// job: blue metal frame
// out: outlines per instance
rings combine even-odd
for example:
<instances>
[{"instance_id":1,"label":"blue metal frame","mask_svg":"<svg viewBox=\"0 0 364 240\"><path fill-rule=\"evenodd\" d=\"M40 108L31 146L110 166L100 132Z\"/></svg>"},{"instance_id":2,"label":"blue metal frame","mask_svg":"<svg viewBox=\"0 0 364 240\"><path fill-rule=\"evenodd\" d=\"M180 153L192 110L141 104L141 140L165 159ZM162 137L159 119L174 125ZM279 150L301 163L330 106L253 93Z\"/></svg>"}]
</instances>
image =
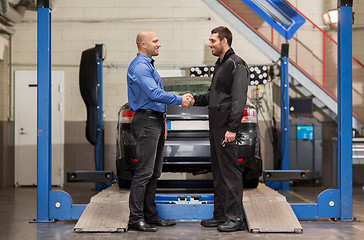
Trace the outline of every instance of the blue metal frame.
<instances>
[{"instance_id":1,"label":"blue metal frame","mask_svg":"<svg viewBox=\"0 0 364 240\"><path fill-rule=\"evenodd\" d=\"M339 4L338 44L338 189L329 189L319 194L316 204L291 204L296 216L300 219L331 218L338 218L343 221L353 221L352 210L352 0L341 0ZM282 80L285 75L282 68ZM283 111L282 109L282 121L283 123ZM288 120L286 126L288 130ZM287 61L283 57L283 61ZM282 129L284 126L282 123Z\"/></svg>"},{"instance_id":2,"label":"blue metal frame","mask_svg":"<svg viewBox=\"0 0 364 240\"><path fill-rule=\"evenodd\" d=\"M352 4L353 0L349 1L341 1L338 11L339 15L338 30L338 171L338 188L342 191L340 192L341 208L341 220L352 220L352 149ZM349 4L344 6L344 2Z\"/></svg>"},{"instance_id":3,"label":"blue metal frame","mask_svg":"<svg viewBox=\"0 0 364 240\"><path fill-rule=\"evenodd\" d=\"M178 194L180 195L172 194L157 194L156 197L157 210L160 216L164 219L208 219L213 217L214 205L214 194ZM195 203L192 198L197 195L201 196ZM179 196L184 196L186 197L184 201L179 200Z\"/></svg>"},{"instance_id":4,"label":"blue metal frame","mask_svg":"<svg viewBox=\"0 0 364 240\"><path fill-rule=\"evenodd\" d=\"M352 0L351 5L339 6L338 57L338 134L338 189L330 189L323 192L318 196L317 203L313 204L291 204L296 216L300 219L331 218L339 218L343 221L352 221L352 138L351 134L352 122L352 28ZM33 222L52 222L52 219L79 219L86 206L85 204L77 205L73 204L71 196L64 192L51 190L51 11L49 7L49 1L42 1L38 0L38 17L37 21L38 31L38 52L37 75L38 81L37 124L37 219ZM213 213L212 194L204 196L208 200L206 204L165 204L170 202L166 196L157 197L157 208L163 218L192 219L211 218ZM287 67L284 71L288 70L288 59L282 58L282 61ZM283 94L288 98L288 85ZM287 129L288 136L288 120L285 120ZM39 7L40 2L48 4ZM282 169L287 168L283 162ZM168 195L176 200L176 196ZM99 71L102 77L102 67ZM104 153L102 148L99 153ZM345 0L345 4L351 1ZM288 81L288 77L283 81Z\"/></svg>"},{"instance_id":5,"label":"blue metal frame","mask_svg":"<svg viewBox=\"0 0 364 240\"><path fill-rule=\"evenodd\" d=\"M296 215L297 219L306 219L329 218L340 218L340 190L334 189L329 189L324 191L319 195L315 204L291 204L291 206Z\"/></svg>"},{"instance_id":6,"label":"blue metal frame","mask_svg":"<svg viewBox=\"0 0 364 240\"><path fill-rule=\"evenodd\" d=\"M289 60L288 56L283 56L280 58L281 62L281 119L281 170L289 170ZM276 181L272 182L268 181L266 185L274 189L289 190L289 182L286 181L282 182L278 182Z\"/></svg>"},{"instance_id":7,"label":"blue metal frame","mask_svg":"<svg viewBox=\"0 0 364 240\"><path fill-rule=\"evenodd\" d=\"M37 57L38 61L37 66L37 217L36 222L49 222L49 210L48 212L49 192L51 189L51 122L51 58L50 54L51 50L51 10L48 8L38 8L38 52Z\"/></svg>"},{"instance_id":8,"label":"blue metal frame","mask_svg":"<svg viewBox=\"0 0 364 240\"><path fill-rule=\"evenodd\" d=\"M103 44L96 44L94 49L96 53L97 73L97 87L96 85L97 93L97 115L96 126L97 136L94 151L95 171L88 171L90 174L97 173L104 170L104 124L103 113L104 115L103 108L103 61L102 56ZM112 183L99 182L95 182L95 190L100 191L110 186ZM94 179L89 178L89 181L93 181ZM76 175L80 171L75 171Z\"/></svg>"},{"instance_id":9,"label":"blue metal frame","mask_svg":"<svg viewBox=\"0 0 364 240\"><path fill-rule=\"evenodd\" d=\"M281 57L281 158L282 156L281 169L284 170L289 170L289 61L288 57ZM289 182L280 182L279 184L281 185L280 189L285 190L289 190Z\"/></svg>"},{"instance_id":10,"label":"blue metal frame","mask_svg":"<svg viewBox=\"0 0 364 240\"><path fill-rule=\"evenodd\" d=\"M338 218L343 221L353 221L352 210L352 0L340 0L339 6L338 43L338 189L329 189L319 194L316 204L291 204L292 208L299 219L334 218ZM282 57L281 62L281 128L282 150L283 159L282 160L282 170L289 169L289 156L288 142L289 138L288 125L288 108L289 104L288 91L289 86L288 77L288 58ZM288 189L290 185L284 186L283 184L279 187L279 183L273 182L274 188L279 188L283 190Z\"/></svg>"},{"instance_id":11,"label":"blue metal frame","mask_svg":"<svg viewBox=\"0 0 364 240\"><path fill-rule=\"evenodd\" d=\"M98 111L97 116L98 114L97 125L97 142L95 147L95 151L96 171L100 171L104 170L104 135L103 131L104 127L103 118L103 62L101 58L97 58L98 72L98 105L97 107Z\"/></svg>"},{"instance_id":12,"label":"blue metal frame","mask_svg":"<svg viewBox=\"0 0 364 240\"><path fill-rule=\"evenodd\" d=\"M87 205L76 205L72 203L72 198L66 193L62 191L51 191L51 153L52 143L51 128L52 130L51 121L51 68L51 10L49 7L49 1L38 1L37 18L38 39L37 58L37 146L37 219L33 222L40 223L54 222L53 219L78 219Z\"/></svg>"},{"instance_id":13,"label":"blue metal frame","mask_svg":"<svg viewBox=\"0 0 364 240\"><path fill-rule=\"evenodd\" d=\"M98 105L97 107L98 111L97 116L98 114L97 125L97 142L95 148L95 170L98 171L103 171L104 169L104 132L103 111L103 63L102 56L98 56L97 60L98 72ZM108 185L104 183L96 183L95 185L95 189L96 191L100 191L110 185ZM96 47L96 52L97 50L97 45Z\"/></svg>"},{"instance_id":14,"label":"blue metal frame","mask_svg":"<svg viewBox=\"0 0 364 240\"><path fill-rule=\"evenodd\" d=\"M277 31L287 40L289 40L293 37L296 32L306 21L304 17L283 0L241 0L254 11Z\"/></svg>"},{"instance_id":15,"label":"blue metal frame","mask_svg":"<svg viewBox=\"0 0 364 240\"><path fill-rule=\"evenodd\" d=\"M178 195L174 194L158 194L156 196L157 210L162 218L167 219L207 219L213 217L214 205L214 194L192 194L195 195L200 195L199 202L191 201L193 195L189 194L182 194ZM298 219L307 219L330 218L341 218L340 190L336 189L329 189L324 191L319 195L316 203L312 204L290 204ZM179 198L179 196L186 196L186 198L183 202ZM243 215L244 217L244 210Z\"/></svg>"}]
</instances>

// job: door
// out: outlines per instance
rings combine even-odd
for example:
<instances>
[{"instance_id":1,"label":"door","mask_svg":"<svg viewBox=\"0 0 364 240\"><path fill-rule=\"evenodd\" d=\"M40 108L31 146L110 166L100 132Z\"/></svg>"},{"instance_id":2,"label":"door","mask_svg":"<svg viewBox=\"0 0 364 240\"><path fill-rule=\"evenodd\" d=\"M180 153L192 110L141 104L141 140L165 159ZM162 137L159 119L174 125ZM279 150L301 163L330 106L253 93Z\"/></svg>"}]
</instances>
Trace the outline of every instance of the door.
<instances>
[{"instance_id":1,"label":"door","mask_svg":"<svg viewBox=\"0 0 364 240\"><path fill-rule=\"evenodd\" d=\"M31 186L37 184L37 95L37 71L15 71L15 147L15 186ZM64 85L64 71L52 71L52 185L63 185L64 179L64 111L64 95L63 91Z\"/></svg>"}]
</instances>

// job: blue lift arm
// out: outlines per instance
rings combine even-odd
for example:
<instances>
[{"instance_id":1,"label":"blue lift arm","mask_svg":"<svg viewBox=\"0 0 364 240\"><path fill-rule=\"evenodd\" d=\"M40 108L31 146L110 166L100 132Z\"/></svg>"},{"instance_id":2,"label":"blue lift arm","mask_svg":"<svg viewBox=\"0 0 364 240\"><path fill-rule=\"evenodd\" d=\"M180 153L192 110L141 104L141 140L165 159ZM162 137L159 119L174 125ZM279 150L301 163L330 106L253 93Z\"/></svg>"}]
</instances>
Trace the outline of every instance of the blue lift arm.
<instances>
[{"instance_id":1,"label":"blue lift arm","mask_svg":"<svg viewBox=\"0 0 364 240\"><path fill-rule=\"evenodd\" d=\"M272 27L282 35L286 40L290 40L301 26L306 22L305 18L288 4L287 4L285 0L241 0L254 11L268 23Z\"/></svg>"}]
</instances>

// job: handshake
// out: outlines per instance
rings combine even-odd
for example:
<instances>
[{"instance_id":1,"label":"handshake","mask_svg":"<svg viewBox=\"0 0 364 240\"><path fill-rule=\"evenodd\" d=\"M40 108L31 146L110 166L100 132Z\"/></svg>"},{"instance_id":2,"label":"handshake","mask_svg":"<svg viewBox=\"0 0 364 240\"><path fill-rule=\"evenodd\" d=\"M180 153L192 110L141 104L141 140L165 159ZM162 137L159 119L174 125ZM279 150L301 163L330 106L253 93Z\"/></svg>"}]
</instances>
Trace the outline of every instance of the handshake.
<instances>
[{"instance_id":1,"label":"handshake","mask_svg":"<svg viewBox=\"0 0 364 240\"><path fill-rule=\"evenodd\" d=\"M191 93L187 93L182 96L183 98L181 106L187 108L188 108L194 105L195 101L194 98Z\"/></svg>"}]
</instances>

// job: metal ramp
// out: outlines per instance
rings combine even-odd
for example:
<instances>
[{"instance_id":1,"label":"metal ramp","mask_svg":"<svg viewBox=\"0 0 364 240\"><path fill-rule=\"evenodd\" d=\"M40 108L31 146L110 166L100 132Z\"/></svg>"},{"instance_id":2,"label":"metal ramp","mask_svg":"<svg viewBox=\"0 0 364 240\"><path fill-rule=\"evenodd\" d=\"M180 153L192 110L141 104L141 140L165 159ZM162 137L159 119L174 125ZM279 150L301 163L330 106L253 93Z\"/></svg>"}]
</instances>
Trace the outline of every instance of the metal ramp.
<instances>
[{"instance_id":1,"label":"metal ramp","mask_svg":"<svg viewBox=\"0 0 364 240\"><path fill-rule=\"evenodd\" d=\"M249 231L255 233L302 233L303 229L291 207L291 205L287 202L285 197L274 190L262 184L260 184L256 189L250 189L244 190L243 203L244 210Z\"/></svg>"},{"instance_id":2,"label":"metal ramp","mask_svg":"<svg viewBox=\"0 0 364 240\"><path fill-rule=\"evenodd\" d=\"M267 187L263 184L259 184L258 188L244 190L243 205L249 231L255 233L302 233L303 229L286 198L273 189ZM119 189L117 185L114 185L93 196L74 228L74 232L123 232L127 231L127 225L129 214L129 207L128 203L129 197L129 190ZM173 209L178 211L178 204L166 204L175 208ZM185 204L186 207L191 206L190 204ZM211 204L203 204L202 207ZM195 207L200 205L198 203ZM159 214L163 214L163 211Z\"/></svg>"},{"instance_id":3,"label":"metal ramp","mask_svg":"<svg viewBox=\"0 0 364 240\"><path fill-rule=\"evenodd\" d=\"M114 185L102 191L93 197L91 199L74 228L74 232L126 232L128 223L129 213L129 207L128 203L129 199L129 190L121 189L115 183Z\"/></svg>"}]
</instances>

